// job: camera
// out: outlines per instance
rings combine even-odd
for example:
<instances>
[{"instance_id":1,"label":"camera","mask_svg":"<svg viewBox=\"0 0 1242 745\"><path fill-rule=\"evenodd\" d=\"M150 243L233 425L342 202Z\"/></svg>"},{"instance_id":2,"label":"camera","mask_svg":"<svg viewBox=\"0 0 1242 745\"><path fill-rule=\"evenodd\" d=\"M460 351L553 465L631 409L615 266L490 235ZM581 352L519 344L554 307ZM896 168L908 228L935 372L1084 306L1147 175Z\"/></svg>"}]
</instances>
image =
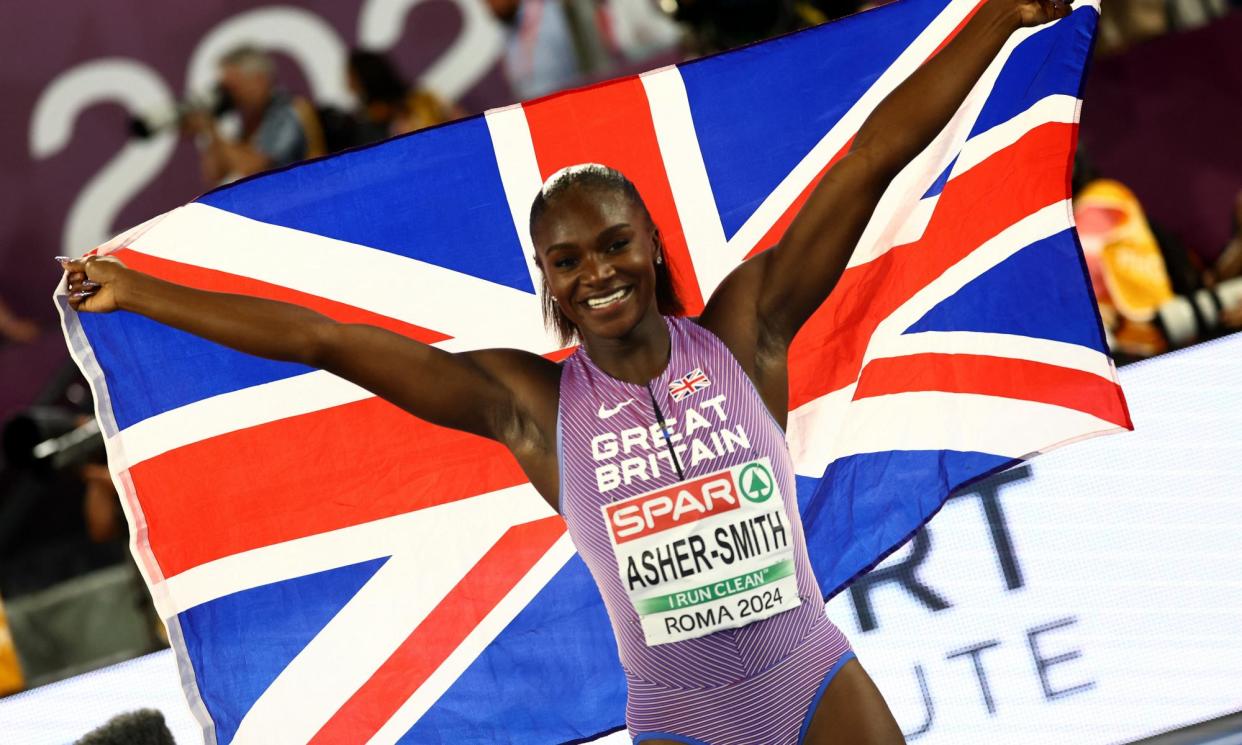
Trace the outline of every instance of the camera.
<instances>
[{"instance_id":1,"label":"camera","mask_svg":"<svg viewBox=\"0 0 1242 745\"><path fill-rule=\"evenodd\" d=\"M1199 289L1189 296L1175 296L1157 308L1157 323L1162 330L1171 348L1183 347L1196 341L1213 336L1221 332L1221 319L1223 311L1242 306L1242 278L1236 278L1220 283L1212 288Z\"/></svg>"},{"instance_id":2,"label":"camera","mask_svg":"<svg viewBox=\"0 0 1242 745\"><path fill-rule=\"evenodd\" d=\"M5 425L1 439L6 464L12 467L47 473L66 470L99 460L105 445L97 422L93 417L82 422L82 415L67 408L51 406L36 406L16 414Z\"/></svg>"},{"instance_id":3,"label":"camera","mask_svg":"<svg viewBox=\"0 0 1242 745\"><path fill-rule=\"evenodd\" d=\"M192 113L204 112L217 119L234 108L233 103L227 91L221 86L217 85L211 92L204 96L187 98L170 108L155 111L139 116L131 116L129 123L129 135L136 139L147 139L166 130L180 127L183 120Z\"/></svg>"}]
</instances>

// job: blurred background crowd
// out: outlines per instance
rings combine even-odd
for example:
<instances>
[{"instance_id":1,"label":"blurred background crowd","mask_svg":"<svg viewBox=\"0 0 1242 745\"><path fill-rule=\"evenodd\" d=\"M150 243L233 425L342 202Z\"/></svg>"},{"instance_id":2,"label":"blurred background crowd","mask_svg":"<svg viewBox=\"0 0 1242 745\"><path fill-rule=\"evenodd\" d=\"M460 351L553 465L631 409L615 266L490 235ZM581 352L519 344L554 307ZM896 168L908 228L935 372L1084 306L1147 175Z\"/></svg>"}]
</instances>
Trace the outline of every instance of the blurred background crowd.
<instances>
[{"instance_id":1,"label":"blurred background crowd","mask_svg":"<svg viewBox=\"0 0 1242 745\"><path fill-rule=\"evenodd\" d=\"M268 39L243 40L220 49L208 66L210 82L175 104L151 107L127 105L91 122L123 148L166 147L165 160L184 173L144 197L136 220L118 206L97 240L229 180L440 124L496 106L724 50L867 9L857 0L442 0L448 24L451 33L477 21L496 32L492 60L471 87L444 84L433 54L444 51L446 41L409 31L394 44L353 47L340 56L348 95L320 98L305 63L291 62L288 47ZM1236 0L1107 0L1102 18L1082 113L1081 147L1074 171L1075 209L1091 279L1113 352L1121 365L1242 328L1242 150L1237 133L1242 122L1242 13ZM61 271L50 260L73 236L74 204L58 210L27 201L22 212L46 213L41 226L9 230L0 252L6 267L0 282L0 416L4 424L0 476L0 696L161 648L168 643L127 549L128 529L107 469L89 390L69 360L48 295ZM56 174L76 187L91 176L60 165ZM45 135L31 124L31 149ZM59 241L49 225L69 224ZM6 219L16 225L24 218L10 210ZM487 14L474 22L467 11Z\"/></svg>"}]
</instances>

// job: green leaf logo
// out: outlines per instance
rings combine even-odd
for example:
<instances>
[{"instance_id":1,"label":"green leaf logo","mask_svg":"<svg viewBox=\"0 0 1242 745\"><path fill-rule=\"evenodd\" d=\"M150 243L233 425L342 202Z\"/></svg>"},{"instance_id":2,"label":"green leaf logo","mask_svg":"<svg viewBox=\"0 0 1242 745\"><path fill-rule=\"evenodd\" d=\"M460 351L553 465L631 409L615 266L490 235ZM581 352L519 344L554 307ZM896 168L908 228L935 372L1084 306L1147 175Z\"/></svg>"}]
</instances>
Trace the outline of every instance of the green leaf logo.
<instances>
[{"instance_id":1,"label":"green leaf logo","mask_svg":"<svg viewBox=\"0 0 1242 745\"><path fill-rule=\"evenodd\" d=\"M743 495L746 499L754 503L760 503L769 499L774 492L774 479L772 474L766 467L759 463L751 463L744 467L739 476L739 485Z\"/></svg>"}]
</instances>

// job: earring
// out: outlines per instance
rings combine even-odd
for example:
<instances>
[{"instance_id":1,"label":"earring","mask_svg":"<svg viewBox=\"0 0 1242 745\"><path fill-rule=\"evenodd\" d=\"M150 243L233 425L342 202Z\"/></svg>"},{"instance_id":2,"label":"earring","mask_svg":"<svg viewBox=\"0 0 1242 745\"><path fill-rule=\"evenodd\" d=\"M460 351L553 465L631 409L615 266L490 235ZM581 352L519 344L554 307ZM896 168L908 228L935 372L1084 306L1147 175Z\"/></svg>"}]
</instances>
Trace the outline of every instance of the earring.
<instances>
[{"instance_id":1,"label":"earring","mask_svg":"<svg viewBox=\"0 0 1242 745\"><path fill-rule=\"evenodd\" d=\"M661 264L663 263L663 259L662 254L657 254L656 258L655 259L655 264Z\"/></svg>"}]
</instances>

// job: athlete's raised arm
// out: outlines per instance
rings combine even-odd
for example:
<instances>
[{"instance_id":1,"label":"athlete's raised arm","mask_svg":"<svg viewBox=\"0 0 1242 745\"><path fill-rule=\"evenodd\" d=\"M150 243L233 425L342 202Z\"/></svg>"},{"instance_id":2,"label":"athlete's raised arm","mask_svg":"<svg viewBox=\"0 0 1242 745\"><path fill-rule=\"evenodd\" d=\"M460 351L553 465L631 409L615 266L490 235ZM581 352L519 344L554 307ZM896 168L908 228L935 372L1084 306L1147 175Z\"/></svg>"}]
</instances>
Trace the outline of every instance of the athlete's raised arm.
<instances>
[{"instance_id":1,"label":"athlete's raised arm","mask_svg":"<svg viewBox=\"0 0 1242 745\"><path fill-rule=\"evenodd\" d=\"M130 311L232 348L261 357L304 364L329 371L355 383L427 421L498 440L512 449L542 492L547 474L533 473L546 458L539 455L543 449L554 456L557 366L539 356L506 348L453 354L377 327L340 323L300 306L258 298L188 288L131 270L115 259L93 258L66 263L70 305L79 312Z\"/></svg>"},{"instance_id":2,"label":"athlete's raised arm","mask_svg":"<svg viewBox=\"0 0 1242 745\"><path fill-rule=\"evenodd\" d=\"M1050 0L988 0L948 45L889 94L863 123L848 152L829 170L790 225L779 245L743 263L719 285L700 320L727 343L752 376L774 413L784 417L786 349L802 325L824 301L840 277L879 200L893 177L932 141L949 120L1010 35L1020 27L1037 25L1069 15L1069 4Z\"/></svg>"}]
</instances>

